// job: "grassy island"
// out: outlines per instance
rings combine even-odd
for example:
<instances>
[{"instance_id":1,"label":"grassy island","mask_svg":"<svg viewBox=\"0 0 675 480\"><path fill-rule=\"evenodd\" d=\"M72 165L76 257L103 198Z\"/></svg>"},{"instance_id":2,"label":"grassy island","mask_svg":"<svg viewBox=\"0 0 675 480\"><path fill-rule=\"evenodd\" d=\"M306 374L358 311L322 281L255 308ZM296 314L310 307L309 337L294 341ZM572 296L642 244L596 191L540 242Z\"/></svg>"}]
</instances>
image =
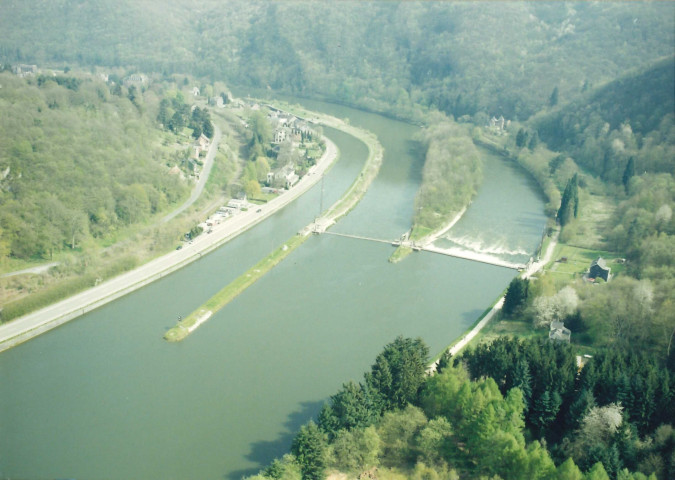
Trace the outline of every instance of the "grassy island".
<instances>
[{"instance_id":1,"label":"grassy island","mask_svg":"<svg viewBox=\"0 0 675 480\"><path fill-rule=\"evenodd\" d=\"M181 341L216 312L221 309L241 293L272 269L309 238L309 233L314 231L314 223L302 229L302 233L295 235L213 296L205 303L168 331L164 337L167 341L174 342ZM331 225L340 218L345 215L359 202L378 173L383 159L383 148L376 138L372 133L353 127L334 117L303 111L299 113L297 108L292 112L298 115L311 116L324 124L343 131L363 141L368 146L368 157L358 177L342 197L322 214L320 225Z\"/></svg>"},{"instance_id":2,"label":"grassy island","mask_svg":"<svg viewBox=\"0 0 675 480\"><path fill-rule=\"evenodd\" d=\"M482 164L478 150L472 141L468 127L449 121L430 127L422 133L421 140L426 152L421 186L415 199L414 214L410 238L410 245L403 243L392 255L389 260L394 263L404 259L412 250L411 246L429 243L448 229L460 218L476 192L478 186L482 180Z\"/></svg>"}]
</instances>

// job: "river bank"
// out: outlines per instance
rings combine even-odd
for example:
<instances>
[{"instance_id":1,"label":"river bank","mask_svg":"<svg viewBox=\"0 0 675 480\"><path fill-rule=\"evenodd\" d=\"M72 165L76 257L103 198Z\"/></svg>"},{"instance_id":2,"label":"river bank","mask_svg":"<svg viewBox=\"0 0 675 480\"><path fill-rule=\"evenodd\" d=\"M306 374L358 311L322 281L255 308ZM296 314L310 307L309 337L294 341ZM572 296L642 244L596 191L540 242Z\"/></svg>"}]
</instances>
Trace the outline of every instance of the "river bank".
<instances>
[{"instance_id":1,"label":"river bank","mask_svg":"<svg viewBox=\"0 0 675 480\"><path fill-rule=\"evenodd\" d=\"M375 136L369 132L350 126L337 118L326 115L315 114L314 122L320 122L349 134L362 141L368 147L368 156L359 175L342 197L312 222L236 279L227 285L184 319L180 319L176 326L167 331L163 338L170 342L177 342L183 340L216 312L224 307L235 298L276 266L307 240L311 233L321 233L336 223L338 219L345 215L358 204L370 185L377 175L383 160L384 150Z\"/></svg>"},{"instance_id":2,"label":"river bank","mask_svg":"<svg viewBox=\"0 0 675 480\"><path fill-rule=\"evenodd\" d=\"M502 308L505 298L505 292L496 301L482 316L477 319L477 323L464 335L438 355L432 363L428 367L427 371L430 375L435 372L441 357L448 351L451 356L455 356L477 337L482 330L494 317ZM528 279L540 271L551 261L557 242L559 230L556 230L547 246L544 256L537 261L530 264L525 271L521 272L521 277Z\"/></svg>"},{"instance_id":3,"label":"river bank","mask_svg":"<svg viewBox=\"0 0 675 480\"><path fill-rule=\"evenodd\" d=\"M326 139L326 150L315 166L290 190L257 209L242 212L214 227L212 233L201 235L183 249L174 251L153 260L137 268L59 302L9 322L0 326L0 352L24 342L151 283L193 262L249 229L291 202L307 191L318 182L325 171L331 166L338 156L338 149L332 141Z\"/></svg>"}]
</instances>

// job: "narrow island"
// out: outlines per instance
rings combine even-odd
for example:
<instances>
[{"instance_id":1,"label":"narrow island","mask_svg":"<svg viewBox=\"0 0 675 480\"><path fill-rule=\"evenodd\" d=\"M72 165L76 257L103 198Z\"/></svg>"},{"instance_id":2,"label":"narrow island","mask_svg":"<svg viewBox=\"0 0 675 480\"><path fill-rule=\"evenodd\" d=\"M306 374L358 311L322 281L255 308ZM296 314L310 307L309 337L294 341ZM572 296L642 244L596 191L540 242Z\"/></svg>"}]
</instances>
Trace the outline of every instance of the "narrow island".
<instances>
[{"instance_id":1,"label":"narrow island","mask_svg":"<svg viewBox=\"0 0 675 480\"><path fill-rule=\"evenodd\" d=\"M476 192L482 180L482 164L478 150L472 140L469 127L449 120L422 131L420 140L425 150L425 161L422 174L422 183L415 199L411 230L388 260L393 263L400 261L415 249L429 245L448 231L461 218Z\"/></svg>"},{"instance_id":2,"label":"narrow island","mask_svg":"<svg viewBox=\"0 0 675 480\"><path fill-rule=\"evenodd\" d=\"M337 118L327 115L307 112L296 108L291 112L297 115L312 116L312 121L338 129L357 138L365 143L368 149L368 157L359 175L342 197L325 211L319 217L281 245L239 277L219 291L205 303L183 319L179 320L178 324L166 332L164 338L170 342L177 342L184 339L217 312L282 261L292 252L306 241L311 233L320 233L328 228L357 205L378 173L383 160L384 149L372 133L352 126ZM284 105L285 109L292 110L290 106Z\"/></svg>"}]
</instances>

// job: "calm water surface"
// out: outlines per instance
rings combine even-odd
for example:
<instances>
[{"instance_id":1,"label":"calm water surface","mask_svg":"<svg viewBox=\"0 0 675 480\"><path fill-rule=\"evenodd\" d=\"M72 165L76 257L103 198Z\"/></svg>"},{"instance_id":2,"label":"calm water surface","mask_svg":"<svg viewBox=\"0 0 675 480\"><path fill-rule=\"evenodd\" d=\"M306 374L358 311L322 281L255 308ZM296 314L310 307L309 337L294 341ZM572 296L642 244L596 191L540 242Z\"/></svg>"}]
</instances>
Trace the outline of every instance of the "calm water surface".
<instances>
[{"instance_id":1,"label":"calm water surface","mask_svg":"<svg viewBox=\"0 0 675 480\"><path fill-rule=\"evenodd\" d=\"M185 316L311 220L318 213L321 189L318 185L292 205L210 255L172 275L51 332L0 355L0 476L14 478L143 479L235 479L254 472L289 449L293 431L318 412L326 398L350 379L359 380L383 346L398 335L421 336L435 354L461 334L509 283L514 271L434 254L415 254L395 266L386 261L393 250L389 245L326 235L314 237L180 344L167 344L161 337L180 315ZM414 152L415 127L383 117L333 105L304 102L308 107L345 117L377 134L385 149L385 161L380 174L358 207L333 228L337 231L393 239L409 228L414 196L419 186L422 161ZM456 229L458 242L489 244L490 239L531 255L544 228L543 202L523 174L496 157L492 159L505 170L492 176L493 168L485 168L486 185ZM329 205L345 191L359 172L368 151L361 142L334 130L325 131L340 147L341 159L324 178L324 205ZM483 217L508 200L504 224L494 231L494 217Z\"/></svg>"}]
</instances>

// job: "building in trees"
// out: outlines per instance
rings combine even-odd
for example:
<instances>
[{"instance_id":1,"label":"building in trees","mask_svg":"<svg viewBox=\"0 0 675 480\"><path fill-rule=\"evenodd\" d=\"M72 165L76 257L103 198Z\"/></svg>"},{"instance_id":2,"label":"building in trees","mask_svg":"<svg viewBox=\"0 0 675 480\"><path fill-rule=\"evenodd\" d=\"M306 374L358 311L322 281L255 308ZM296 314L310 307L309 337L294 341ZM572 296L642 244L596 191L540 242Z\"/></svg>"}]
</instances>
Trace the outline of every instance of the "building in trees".
<instances>
[{"instance_id":1,"label":"building in trees","mask_svg":"<svg viewBox=\"0 0 675 480\"><path fill-rule=\"evenodd\" d=\"M611 277L611 268L606 265L605 260L601 257L597 257L599 258L592 262L587 275L587 279L595 279L599 277L605 280L605 281L609 281Z\"/></svg>"},{"instance_id":2,"label":"building in trees","mask_svg":"<svg viewBox=\"0 0 675 480\"><path fill-rule=\"evenodd\" d=\"M549 339L552 340L561 341L569 343L571 336L571 331L564 326L564 322L555 320L550 323Z\"/></svg>"}]
</instances>

